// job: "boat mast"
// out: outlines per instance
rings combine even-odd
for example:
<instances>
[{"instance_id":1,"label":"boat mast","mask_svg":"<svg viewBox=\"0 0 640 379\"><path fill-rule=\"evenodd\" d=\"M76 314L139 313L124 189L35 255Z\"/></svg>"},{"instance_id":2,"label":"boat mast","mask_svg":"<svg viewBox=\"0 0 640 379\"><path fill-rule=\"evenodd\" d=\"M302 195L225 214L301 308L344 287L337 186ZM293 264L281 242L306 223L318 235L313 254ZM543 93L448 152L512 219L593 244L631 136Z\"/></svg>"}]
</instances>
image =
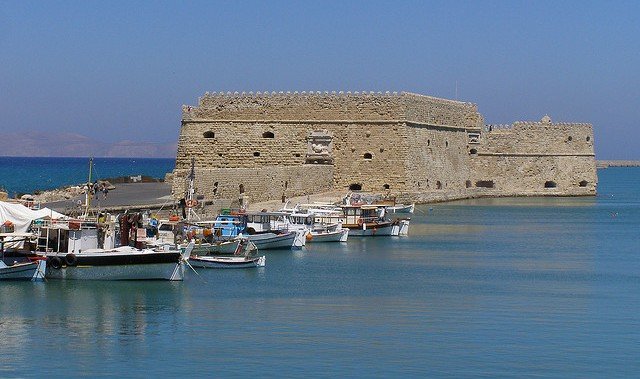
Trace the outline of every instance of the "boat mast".
<instances>
[{"instance_id":1,"label":"boat mast","mask_svg":"<svg viewBox=\"0 0 640 379\"><path fill-rule=\"evenodd\" d=\"M188 190L186 202L189 205L193 204L195 190L194 186L195 178L195 159L196 158L192 157L191 162L191 168L190 173L188 177L189 181L189 185ZM191 220L192 216L195 212L193 211L192 206L188 206L187 220Z\"/></svg>"},{"instance_id":2,"label":"boat mast","mask_svg":"<svg viewBox=\"0 0 640 379\"><path fill-rule=\"evenodd\" d=\"M85 196L85 210L84 215L87 216L89 211L92 196L90 192L90 186L92 186L92 175L93 157L90 157L89 164L88 184Z\"/></svg>"}]
</instances>

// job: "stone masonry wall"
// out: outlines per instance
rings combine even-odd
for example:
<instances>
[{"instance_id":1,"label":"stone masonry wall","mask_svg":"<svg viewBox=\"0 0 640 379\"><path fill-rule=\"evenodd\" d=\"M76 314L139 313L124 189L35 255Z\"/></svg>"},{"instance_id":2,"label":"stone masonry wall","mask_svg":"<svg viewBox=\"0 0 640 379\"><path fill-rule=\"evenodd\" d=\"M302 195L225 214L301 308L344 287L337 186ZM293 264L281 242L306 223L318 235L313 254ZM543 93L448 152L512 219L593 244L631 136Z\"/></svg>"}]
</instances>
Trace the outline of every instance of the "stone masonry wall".
<instances>
[{"instance_id":1,"label":"stone masonry wall","mask_svg":"<svg viewBox=\"0 0 640 379\"><path fill-rule=\"evenodd\" d=\"M333 165L302 165L300 166L269 166L253 168L199 168L195 170L196 178L195 188L197 193L205 196L204 200L227 199L237 202L242 197L244 202L258 202L273 199L280 199L283 194L287 197L297 196L332 190ZM186 196L188 185L187 178L190 170L175 170L172 189L176 198L182 198ZM240 193L240 185L242 185L244 193Z\"/></svg>"},{"instance_id":2,"label":"stone masonry wall","mask_svg":"<svg viewBox=\"0 0 640 379\"><path fill-rule=\"evenodd\" d=\"M335 189L348 191L350 187L359 186L364 191L380 192L420 201L444 200L487 195L491 196L552 194L571 195L594 194L597 182L593 152L593 132L590 124L552 124L549 119L539 123L516 123L512 126L483 129L483 119L474 104L407 93L308 93L205 94L196 106L183 106L183 118L178 147L174 185L176 195L184 190L184 180L193 157L197 168L196 185L204 196L238 198L240 184L244 184L245 196L252 201L280 198L284 190L290 196ZM309 136L321 131L332 138L331 164L306 164ZM493 181L494 189L475 185L480 181ZM555 187L545 188L544 183L555 182Z\"/></svg>"},{"instance_id":3,"label":"stone masonry wall","mask_svg":"<svg viewBox=\"0 0 640 379\"><path fill-rule=\"evenodd\" d=\"M544 122L518 122L509 127L493 127L482 135L481 143L477 148L477 155L470 155L473 174L473 183L480 181L493 181L496 187L483 189L484 194L505 196L540 195L594 195L597 187L597 177L593 141L593 132L591 124L565 123L552 123L548 120Z\"/></svg>"}]
</instances>

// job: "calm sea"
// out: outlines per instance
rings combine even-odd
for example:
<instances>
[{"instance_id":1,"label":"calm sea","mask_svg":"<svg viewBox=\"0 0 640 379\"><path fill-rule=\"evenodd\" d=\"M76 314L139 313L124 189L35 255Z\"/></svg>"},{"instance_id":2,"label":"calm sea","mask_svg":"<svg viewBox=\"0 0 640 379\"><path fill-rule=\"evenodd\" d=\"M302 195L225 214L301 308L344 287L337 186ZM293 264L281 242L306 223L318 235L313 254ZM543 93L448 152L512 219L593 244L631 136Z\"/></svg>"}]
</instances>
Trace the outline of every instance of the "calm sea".
<instances>
[{"instance_id":1,"label":"calm sea","mask_svg":"<svg viewBox=\"0 0 640 379\"><path fill-rule=\"evenodd\" d=\"M352 239L346 244L309 245L306 250L267 252L267 267L248 270L199 270L199 276L189 272L184 282L96 282L1 283L0 297L0 377L310 377L593 378L637 377L640 370L640 168L612 168L599 171L599 195L594 198L543 198L487 199L420 206L412 220L409 238Z\"/></svg>"},{"instance_id":2,"label":"calm sea","mask_svg":"<svg viewBox=\"0 0 640 379\"><path fill-rule=\"evenodd\" d=\"M12 197L17 193L30 193L36 190L45 190L57 188L69 185L75 185L87 182L89 173L89 158L61 158L39 157L0 157L0 189L7 190ZM92 180L134 175L141 175L164 179L165 174L172 171L175 167L175 159L125 158L94 158L94 165L92 173Z\"/></svg>"}]
</instances>

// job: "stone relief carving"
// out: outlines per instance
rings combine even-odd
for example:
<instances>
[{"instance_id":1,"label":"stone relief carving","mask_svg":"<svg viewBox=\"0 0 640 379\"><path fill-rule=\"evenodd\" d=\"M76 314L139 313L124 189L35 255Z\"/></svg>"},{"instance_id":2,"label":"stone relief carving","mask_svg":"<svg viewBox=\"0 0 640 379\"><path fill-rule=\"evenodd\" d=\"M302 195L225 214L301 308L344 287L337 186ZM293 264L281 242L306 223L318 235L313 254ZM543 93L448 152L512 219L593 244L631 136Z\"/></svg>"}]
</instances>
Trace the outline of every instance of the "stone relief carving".
<instances>
[{"instance_id":1,"label":"stone relief carving","mask_svg":"<svg viewBox=\"0 0 640 379\"><path fill-rule=\"evenodd\" d=\"M306 163L317 164L333 164L332 149L332 141L333 135L326 130L321 131L313 131L307 138L307 146Z\"/></svg>"}]
</instances>

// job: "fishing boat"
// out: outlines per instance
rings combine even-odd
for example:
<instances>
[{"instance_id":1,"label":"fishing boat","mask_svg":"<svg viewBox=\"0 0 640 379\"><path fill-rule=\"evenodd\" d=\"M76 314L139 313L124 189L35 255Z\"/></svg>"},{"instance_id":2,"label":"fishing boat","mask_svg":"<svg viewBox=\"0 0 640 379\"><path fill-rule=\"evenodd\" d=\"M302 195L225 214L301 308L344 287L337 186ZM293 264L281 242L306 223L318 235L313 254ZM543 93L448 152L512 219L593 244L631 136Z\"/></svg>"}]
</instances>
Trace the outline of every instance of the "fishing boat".
<instances>
[{"instance_id":1,"label":"fishing boat","mask_svg":"<svg viewBox=\"0 0 640 379\"><path fill-rule=\"evenodd\" d=\"M0 260L0 281L5 280L22 280L24 281L37 280L39 272L39 263L38 261L17 262L7 265L4 260Z\"/></svg>"},{"instance_id":2,"label":"fishing boat","mask_svg":"<svg viewBox=\"0 0 640 379\"><path fill-rule=\"evenodd\" d=\"M256 246L248 238L240 237L238 239L239 243L235 251L233 256L200 256L196 254L192 254L189 258L190 265L194 267L205 268L242 268L261 267L265 266L266 259L265 256L256 256L255 253L257 250Z\"/></svg>"},{"instance_id":3,"label":"fishing boat","mask_svg":"<svg viewBox=\"0 0 640 379\"><path fill-rule=\"evenodd\" d=\"M413 203L408 205L402 204L394 204L396 205L386 207L388 213L410 213L410 214L414 213L415 207L415 203Z\"/></svg>"},{"instance_id":4,"label":"fishing boat","mask_svg":"<svg viewBox=\"0 0 640 379\"><path fill-rule=\"evenodd\" d=\"M189 262L193 267L200 268L242 268L265 267L266 256L252 257L218 256L192 256L189 258Z\"/></svg>"},{"instance_id":5,"label":"fishing boat","mask_svg":"<svg viewBox=\"0 0 640 379\"><path fill-rule=\"evenodd\" d=\"M225 214L219 215L213 223L213 232L216 237L222 240L233 240L238 237L245 237L254 244L260 250L270 249L297 248L301 248L305 243L305 234L300 231L278 230L262 229L261 223L255 222L257 216L243 213L237 213L233 214Z\"/></svg>"},{"instance_id":6,"label":"fishing boat","mask_svg":"<svg viewBox=\"0 0 640 379\"><path fill-rule=\"evenodd\" d=\"M391 236L393 231L394 222L385 219L384 216L385 213L384 208L373 205L343 205L342 208L343 209L344 221L341 227L349 229L349 235L362 237L367 236Z\"/></svg>"},{"instance_id":7,"label":"fishing boat","mask_svg":"<svg viewBox=\"0 0 640 379\"><path fill-rule=\"evenodd\" d=\"M5 240L10 240L9 244L14 245L19 241L31 238L34 235L28 234L10 232L12 233L0 233L0 281L5 280L25 280L23 281L35 280L43 278L44 270L44 266L39 264L42 262L37 257L30 254L25 254L19 251L5 251Z\"/></svg>"},{"instance_id":8,"label":"fishing boat","mask_svg":"<svg viewBox=\"0 0 640 379\"><path fill-rule=\"evenodd\" d=\"M113 218L109 216L99 220L56 220L46 221L37 226L37 251L46 256L46 279L89 280L184 280L184 263L193 248L193 242L184 252L167 246L159 251L139 246L139 240L130 241L129 236L136 235L138 230L145 230L137 227L141 225L130 224L130 229L117 229ZM116 246L116 235L120 236L121 246Z\"/></svg>"}]
</instances>

